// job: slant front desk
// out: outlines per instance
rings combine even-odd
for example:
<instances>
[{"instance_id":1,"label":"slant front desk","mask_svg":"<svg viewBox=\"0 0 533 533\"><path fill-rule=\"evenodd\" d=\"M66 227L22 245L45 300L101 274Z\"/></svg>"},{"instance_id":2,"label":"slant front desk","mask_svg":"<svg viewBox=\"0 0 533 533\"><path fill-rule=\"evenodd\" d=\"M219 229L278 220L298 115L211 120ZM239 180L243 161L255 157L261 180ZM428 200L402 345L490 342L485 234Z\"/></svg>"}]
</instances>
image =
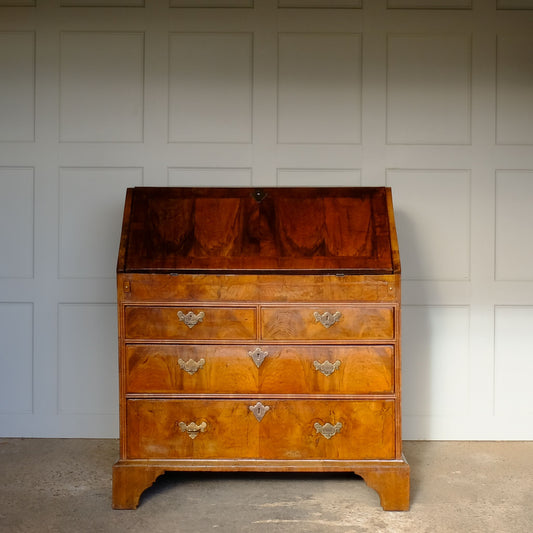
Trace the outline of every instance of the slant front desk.
<instances>
[{"instance_id":1,"label":"slant front desk","mask_svg":"<svg viewBox=\"0 0 533 533\"><path fill-rule=\"evenodd\" d=\"M384 510L406 510L409 506L409 467L402 453L400 399L400 264L390 188L140 188L127 190L117 271L118 295L120 388L120 458L113 468L113 506L123 510L137 507L141 493L166 471L355 472L379 493Z\"/></svg>"}]
</instances>

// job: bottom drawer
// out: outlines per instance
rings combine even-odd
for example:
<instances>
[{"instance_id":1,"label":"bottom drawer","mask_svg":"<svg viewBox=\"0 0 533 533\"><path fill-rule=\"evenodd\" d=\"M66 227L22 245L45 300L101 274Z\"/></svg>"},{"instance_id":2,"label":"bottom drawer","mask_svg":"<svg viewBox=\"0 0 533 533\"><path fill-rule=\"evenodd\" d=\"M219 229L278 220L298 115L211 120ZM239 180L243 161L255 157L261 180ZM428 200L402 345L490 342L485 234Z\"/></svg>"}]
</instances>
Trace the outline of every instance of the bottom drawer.
<instances>
[{"instance_id":1,"label":"bottom drawer","mask_svg":"<svg viewBox=\"0 0 533 533\"><path fill-rule=\"evenodd\" d=\"M266 399L230 400L149 400L133 399L127 401L127 455L129 459L151 458L184 459L248 458L267 459L333 459L346 460L369 459L392 459L395 455L395 400L331 400L270 400Z\"/></svg>"}]
</instances>

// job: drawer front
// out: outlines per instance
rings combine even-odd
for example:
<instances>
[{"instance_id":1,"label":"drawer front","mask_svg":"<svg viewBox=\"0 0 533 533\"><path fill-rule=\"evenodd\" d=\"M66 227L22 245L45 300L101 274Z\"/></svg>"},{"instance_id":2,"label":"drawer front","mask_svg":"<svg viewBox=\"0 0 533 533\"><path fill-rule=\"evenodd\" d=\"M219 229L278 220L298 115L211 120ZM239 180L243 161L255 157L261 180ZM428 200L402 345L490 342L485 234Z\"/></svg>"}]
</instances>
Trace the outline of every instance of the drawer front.
<instances>
[{"instance_id":1,"label":"drawer front","mask_svg":"<svg viewBox=\"0 0 533 533\"><path fill-rule=\"evenodd\" d=\"M128 433L127 440L127 454L129 459L142 458L156 459L173 458L215 459L220 458L295 459L329 459L346 460L369 459L391 459L395 457L394 400L364 401L276 400L260 399L242 400L129 400L127 406Z\"/></svg>"},{"instance_id":2,"label":"drawer front","mask_svg":"<svg viewBox=\"0 0 533 533\"><path fill-rule=\"evenodd\" d=\"M130 345L126 347L126 380L128 393L157 393L282 394L365 394L394 392L394 350L392 346L307 346L243 345L227 346L205 345Z\"/></svg>"},{"instance_id":3,"label":"drawer front","mask_svg":"<svg viewBox=\"0 0 533 533\"><path fill-rule=\"evenodd\" d=\"M258 389L257 369L248 353L251 347L241 346L195 345L128 345L126 349L126 389L128 393L240 393L244 392L255 393Z\"/></svg>"},{"instance_id":4,"label":"drawer front","mask_svg":"<svg viewBox=\"0 0 533 533\"><path fill-rule=\"evenodd\" d=\"M259 443L259 425L248 408L253 402L182 400L127 400L127 455L129 459L144 458L203 458L207 459L222 458L253 458L257 456Z\"/></svg>"},{"instance_id":5,"label":"drawer front","mask_svg":"<svg viewBox=\"0 0 533 533\"><path fill-rule=\"evenodd\" d=\"M262 328L261 335L264 340L392 340L394 336L394 315L392 307L342 307L330 306L326 308L318 307L265 307L261 308Z\"/></svg>"},{"instance_id":6,"label":"drawer front","mask_svg":"<svg viewBox=\"0 0 533 533\"><path fill-rule=\"evenodd\" d=\"M256 308L178 307L155 307L127 306L125 310L125 336L129 339L180 340L216 340L255 339L257 335L256 330Z\"/></svg>"},{"instance_id":7,"label":"drawer front","mask_svg":"<svg viewBox=\"0 0 533 533\"><path fill-rule=\"evenodd\" d=\"M271 407L261 423L262 429L259 454L261 458L270 459L354 459L370 459L393 458L395 454L395 412L393 400L365 401L347 401L339 400L333 401L309 400L307 401L279 401L275 402L263 401L264 405Z\"/></svg>"},{"instance_id":8,"label":"drawer front","mask_svg":"<svg viewBox=\"0 0 533 533\"><path fill-rule=\"evenodd\" d=\"M384 394L394 392L394 350L392 346L323 346L268 346L264 349L269 353L260 367L259 391L264 394Z\"/></svg>"}]
</instances>

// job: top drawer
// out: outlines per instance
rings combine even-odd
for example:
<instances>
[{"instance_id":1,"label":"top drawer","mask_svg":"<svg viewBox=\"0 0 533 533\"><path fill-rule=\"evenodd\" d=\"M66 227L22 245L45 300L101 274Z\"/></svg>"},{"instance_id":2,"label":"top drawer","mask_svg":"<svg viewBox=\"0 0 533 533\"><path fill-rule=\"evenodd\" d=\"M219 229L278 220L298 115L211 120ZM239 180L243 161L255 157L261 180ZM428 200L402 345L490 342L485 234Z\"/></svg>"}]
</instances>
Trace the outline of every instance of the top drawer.
<instances>
[{"instance_id":1,"label":"top drawer","mask_svg":"<svg viewBox=\"0 0 533 533\"><path fill-rule=\"evenodd\" d=\"M394 339L394 307L380 307L330 306L325 307L321 306L295 307L265 307L261 308L262 338L266 340L389 340Z\"/></svg>"},{"instance_id":2,"label":"top drawer","mask_svg":"<svg viewBox=\"0 0 533 533\"><path fill-rule=\"evenodd\" d=\"M257 335L256 308L189 307L153 306L127 306L124 313L125 319L125 338L130 339L175 340L230 340L255 339Z\"/></svg>"}]
</instances>

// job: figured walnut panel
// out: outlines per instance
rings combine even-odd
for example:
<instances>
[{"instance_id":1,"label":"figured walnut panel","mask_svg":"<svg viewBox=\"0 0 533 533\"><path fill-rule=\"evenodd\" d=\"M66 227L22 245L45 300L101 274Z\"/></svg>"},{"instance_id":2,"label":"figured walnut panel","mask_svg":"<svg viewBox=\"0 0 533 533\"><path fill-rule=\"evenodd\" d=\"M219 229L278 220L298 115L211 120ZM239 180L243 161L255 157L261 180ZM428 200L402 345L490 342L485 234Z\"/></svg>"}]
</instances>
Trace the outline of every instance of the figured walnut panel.
<instances>
[{"instance_id":1,"label":"figured walnut panel","mask_svg":"<svg viewBox=\"0 0 533 533\"><path fill-rule=\"evenodd\" d=\"M188 345L131 345L126 347L126 389L128 393L236 393L251 393L258 390L258 377L257 368L248 354L252 346ZM202 367L192 374L180 367L179 359L186 362L192 359L197 362L204 361Z\"/></svg>"},{"instance_id":2,"label":"figured walnut panel","mask_svg":"<svg viewBox=\"0 0 533 533\"><path fill-rule=\"evenodd\" d=\"M185 400L128 400L126 409L128 426L127 455L128 459L141 458L162 458L166 459L179 458L229 458L233 457L248 458L257 457L259 442L259 425L248 409L252 402ZM205 430L193 438L180 428L180 422L187 424L194 423L198 425L205 424Z\"/></svg>"},{"instance_id":3,"label":"figured walnut panel","mask_svg":"<svg viewBox=\"0 0 533 533\"><path fill-rule=\"evenodd\" d=\"M123 229L129 235L119 262L119 271L124 272L254 272L319 272L338 271L359 273L392 274L397 269L390 243L391 221L386 199L387 188L278 188L256 189L148 188L134 188L129 198L129 219Z\"/></svg>"},{"instance_id":4,"label":"figured walnut panel","mask_svg":"<svg viewBox=\"0 0 533 533\"><path fill-rule=\"evenodd\" d=\"M142 393L226 394L384 394L394 392L394 350L392 346L294 346L260 345L262 352L267 354L258 367L250 355L259 345L239 345L231 346L209 345L128 345L126 349L126 390L128 394ZM339 365L329 376L316 368L315 362L321 364L326 362ZM180 366L180 359L183 364L191 360L196 363L190 372Z\"/></svg>"},{"instance_id":5,"label":"figured walnut panel","mask_svg":"<svg viewBox=\"0 0 533 533\"><path fill-rule=\"evenodd\" d=\"M361 401L279 400L261 399L262 414L260 418L252 411L257 405L257 399L240 400L127 400L127 416L129 431L127 445L127 458L170 459L252 458L263 459L317 459L326 457L330 459L392 459L395 455L395 416L394 400ZM193 438L180 426L180 422L184 424L192 423L203 429ZM328 425L337 427L336 434L328 438L319 432L316 427Z\"/></svg>"},{"instance_id":6,"label":"figured walnut panel","mask_svg":"<svg viewBox=\"0 0 533 533\"><path fill-rule=\"evenodd\" d=\"M394 338L394 315L392 307L347 307L330 304L326 306L321 304L311 307L262 307L261 312L262 328L261 335L263 339L272 340L310 340L389 340ZM329 313L333 315L340 312L340 318L329 327L325 327L320 321L315 318L315 313Z\"/></svg>"},{"instance_id":7,"label":"figured walnut panel","mask_svg":"<svg viewBox=\"0 0 533 533\"><path fill-rule=\"evenodd\" d=\"M219 308L197 307L193 308L185 307L159 307L127 306L125 310L125 334L128 339L180 340L231 339L256 339L256 312L254 308ZM190 327L178 316L180 312L185 315L192 313L198 315L204 313L196 325Z\"/></svg>"},{"instance_id":8,"label":"figured walnut panel","mask_svg":"<svg viewBox=\"0 0 533 533\"><path fill-rule=\"evenodd\" d=\"M324 301L379 302L397 302L400 298L400 275L373 276L353 275L346 276L326 275L286 275L282 274L262 275L244 274L240 275L204 274L162 274L158 275L146 274L118 274L118 287L119 297L132 302L174 302L178 301L211 302L227 301L238 302L301 302Z\"/></svg>"},{"instance_id":9,"label":"figured walnut panel","mask_svg":"<svg viewBox=\"0 0 533 533\"><path fill-rule=\"evenodd\" d=\"M287 401L262 401L271 408L261 423L260 457L267 459L275 458L294 459L316 459L320 458L337 459L389 459L395 457L395 413L394 400L357 401L330 400L326 402L319 400ZM340 425L337 433L328 439L317 431L316 424L323 426L327 424L333 426Z\"/></svg>"}]
</instances>

